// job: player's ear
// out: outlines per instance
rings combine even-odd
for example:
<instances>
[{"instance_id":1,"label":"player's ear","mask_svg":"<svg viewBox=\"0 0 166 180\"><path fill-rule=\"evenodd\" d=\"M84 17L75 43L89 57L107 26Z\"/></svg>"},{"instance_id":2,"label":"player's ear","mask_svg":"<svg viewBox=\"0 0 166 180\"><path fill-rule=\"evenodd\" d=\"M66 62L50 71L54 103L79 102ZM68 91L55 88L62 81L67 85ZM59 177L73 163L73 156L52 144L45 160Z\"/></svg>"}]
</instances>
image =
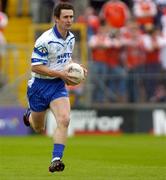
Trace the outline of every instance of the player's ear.
<instances>
[{"instance_id":1,"label":"player's ear","mask_svg":"<svg viewBox=\"0 0 166 180\"><path fill-rule=\"evenodd\" d=\"M56 24L57 23L59 19L58 17L54 16L54 20Z\"/></svg>"}]
</instances>

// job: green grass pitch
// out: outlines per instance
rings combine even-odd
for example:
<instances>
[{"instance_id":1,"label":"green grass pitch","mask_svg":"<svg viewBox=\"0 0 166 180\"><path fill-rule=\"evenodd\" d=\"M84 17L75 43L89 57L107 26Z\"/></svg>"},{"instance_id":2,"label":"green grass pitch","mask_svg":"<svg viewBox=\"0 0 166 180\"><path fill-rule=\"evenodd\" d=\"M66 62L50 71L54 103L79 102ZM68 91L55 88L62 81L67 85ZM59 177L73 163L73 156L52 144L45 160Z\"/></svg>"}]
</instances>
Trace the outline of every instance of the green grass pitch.
<instances>
[{"instance_id":1,"label":"green grass pitch","mask_svg":"<svg viewBox=\"0 0 166 180\"><path fill-rule=\"evenodd\" d=\"M152 135L147 135L131 135L109 136L77 136L68 138L63 160L67 166L63 172L53 174L48 172L48 167L50 163L52 150L52 139L45 136L38 136L36 135L24 137L0 137L0 179L3 180L76 180L166 180L166 136L156 137Z\"/></svg>"}]
</instances>

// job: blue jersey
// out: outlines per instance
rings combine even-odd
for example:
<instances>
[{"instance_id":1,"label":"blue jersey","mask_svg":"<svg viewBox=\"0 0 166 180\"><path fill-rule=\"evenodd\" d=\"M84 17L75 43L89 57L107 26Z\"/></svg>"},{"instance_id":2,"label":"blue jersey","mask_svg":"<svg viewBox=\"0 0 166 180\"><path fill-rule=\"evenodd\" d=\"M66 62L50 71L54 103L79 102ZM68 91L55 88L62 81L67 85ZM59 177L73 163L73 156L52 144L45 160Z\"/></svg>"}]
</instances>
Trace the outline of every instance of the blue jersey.
<instances>
[{"instance_id":1,"label":"blue jersey","mask_svg":"<svg viewBox=\"0 0 166 180\"><path fill-rule=\"evenodd\" d=\"M31 62L32 66L35 65L40 65L40 64L44 65L53 70L60 71L70 62L75 42L75 40L74 36L70 31L65 39L62 38L55 25L55 27L45 32L37 39L32 55ZM66 90L65 83L62 79L38 74L34 72L32 72L32 77L28 82L28 86L27 95L29 103L30 109L36 112L44 111L49 108L49 103L55 99L62 97L67 97L68 95L68 91Z\"/></svg>"}]
</instances>

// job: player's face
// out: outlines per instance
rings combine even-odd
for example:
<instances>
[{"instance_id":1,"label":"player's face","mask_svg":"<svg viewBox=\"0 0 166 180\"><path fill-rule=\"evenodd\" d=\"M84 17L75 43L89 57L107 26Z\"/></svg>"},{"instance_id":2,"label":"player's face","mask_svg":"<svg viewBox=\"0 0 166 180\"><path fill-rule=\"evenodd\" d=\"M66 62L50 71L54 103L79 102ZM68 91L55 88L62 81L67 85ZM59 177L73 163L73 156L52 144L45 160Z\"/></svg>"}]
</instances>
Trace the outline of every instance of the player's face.
<instances>
[{"instance_id":1,"label":"player's face","mask_svg":"<svg viewBox=\"0 0 166 180\"><path fill-rule=\"evenodd\" d=\"M66 10L65 9L61 10L61 12L60 16L57 20L57 23L60 28L64 30L69 30L71 28L73 21L74 15L72 14L74 14L73 10Z\"/></svg>"}]
</instances>

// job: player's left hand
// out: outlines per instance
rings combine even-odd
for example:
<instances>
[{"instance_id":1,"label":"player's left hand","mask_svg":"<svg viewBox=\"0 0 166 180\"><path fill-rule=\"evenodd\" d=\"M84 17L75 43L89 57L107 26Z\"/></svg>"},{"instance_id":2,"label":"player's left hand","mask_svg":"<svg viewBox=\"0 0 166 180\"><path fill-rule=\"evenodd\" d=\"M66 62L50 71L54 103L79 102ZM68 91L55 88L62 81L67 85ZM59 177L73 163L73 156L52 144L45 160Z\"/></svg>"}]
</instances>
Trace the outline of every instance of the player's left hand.
<instances>
[{"instance_id":1,"label":"player's left hand","mask_svg":"<svg viewBox=\"0 0 166 180\"><path fill-rule=\"evenodd\" d=\"M82 64L79 65L83 68L84 72L85 78L87 77L88 71L86 67Z\"/></svg>"}]
</instances>

